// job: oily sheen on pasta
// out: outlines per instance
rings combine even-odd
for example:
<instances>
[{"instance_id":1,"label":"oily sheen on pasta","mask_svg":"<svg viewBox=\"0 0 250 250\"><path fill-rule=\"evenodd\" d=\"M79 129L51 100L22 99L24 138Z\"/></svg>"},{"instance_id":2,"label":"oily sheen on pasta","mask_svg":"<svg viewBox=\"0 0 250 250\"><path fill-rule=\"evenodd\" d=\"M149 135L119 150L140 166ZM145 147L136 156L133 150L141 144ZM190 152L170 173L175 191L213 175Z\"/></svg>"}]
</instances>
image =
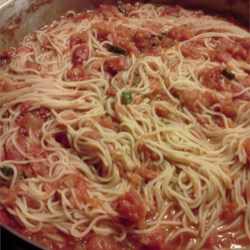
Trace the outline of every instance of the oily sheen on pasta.
<instances>
[{"instance_id":1,"label":"oily sheen on pasta","mask_svg":"<svg viewBox=\"0 0 250 250\"><path fill-rule=\"evenodd\" d=\"M201 11L187 10L179 6L144 4L124 4L102 5L97 9L76 14L71 10L61 19L46 27L27 36L20 45L2 50L0 54L0 205L0 221L49 249L85 250L114 249L132 250L147 249L159 250L176 249L216 249L243 248L250 245L250 34L235 21L205 14Z\"/></svg>"}]
</instances>

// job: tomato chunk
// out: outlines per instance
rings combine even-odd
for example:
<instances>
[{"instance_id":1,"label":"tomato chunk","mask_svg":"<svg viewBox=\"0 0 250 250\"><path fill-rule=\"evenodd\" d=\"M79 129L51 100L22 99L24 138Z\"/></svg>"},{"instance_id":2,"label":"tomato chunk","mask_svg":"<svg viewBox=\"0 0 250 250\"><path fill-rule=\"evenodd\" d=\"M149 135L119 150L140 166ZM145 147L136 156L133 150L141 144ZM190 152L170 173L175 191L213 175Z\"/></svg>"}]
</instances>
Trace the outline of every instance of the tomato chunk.
<instances>
[{"instance_id":1,"label":"tomato chunk","mask_svg":"<svg viewBox=\"0 0 250 250\"><path fill-rule=\"evenodd\" d=\"M41 67L38 63L30 61L27 61L26 63L26 67L30 69L37 70L35 71L40 71L41 69Z\"/></svg>"},{"instance_id":2,"label":"tomato chunk","mask_svg":"<svg viewBox=\"0 0 250 250\"><path fill-rule=\"evenodd\" d=\"M234 119L237 117L239 108L240 106L240 104L236 102L232 101L226 101L222 103L222 113L223 113L228 117Z\"/></svg>"},{"instance_id":3,"label":"tomato chunk","mask_svg":"<svg viewBox=\"0 0 250 250\"><path fill-rule=\"evenodd\" d=\"M225 221L230 222L235 219L236 215L238 214L237 211L238 205L236 203L232 202L225 204L225 207L224 205L223 210L220 216L221 219Z\"/></svg>"},{"instance_id":4,"label":"tomato chunk","mask_svg":"<svg viewBox=\"0 0 250 250\"><path fill-rule=\"evenodd\" d=\"M147 49L147 50L151 48L153 44L152 45L152 40L151 33L142 31L137 31L134 36L133 41L134 41L137 48L142 51ZM158 43L160 42L158 39ZM156 36L155 38L157 38Z\"/></svg>"},{"instance_id":5,"label":"tomato chunk","mask_svg":"<svg viewBox=\"0 0 250 250\"><path fill-rule=\"evenodd\" d=\"M178 5L174 6L168 6L164 7L163 11L161 13L162 16L166 16L179 13L181 9L182 8Z\"/></svg>"},{"instance_id":6,"label":"tomato chunk","mask_svg":"<svg viewBox=\"0 0 250 250\"><path fill-rule=\"evenodd\" d=\"M108 37L111 37L112 31L112 27L113 29L112 25L110 28L110 22L104 21L102 22L100 22L93 25L93 28L95 28L97 32L97 38L100 42L101 41L108 39Z\"/></svg>"},{"instance_id":7,"label":"tomato chunk","mask_svg":"<svg viewBox=\"0 0 250 250\"><path fill-rule=\"evenodd\" d=\"M127 69L128 68L128 64L126 58L122 56L114 58L111 58L106 60L104 64L104 70L112 75L114 75L121 71L123 71Z\"/></svg>"},{"instance_id":8,"label":"tomato chunk","mask_svg":"<svg viewBox=\"0 0 250 250\"><path fill-rule=\"evenodd\" d=\"M155 111L157 115L158 116L164 118L166 118L167 117L169 113L168 109L163 106L157 106Z\"/></svg>"},{"instance_id":9,"label":"tomato chunk","mask_svg":"<svg viewBox=\"0 0 250 250\"><path fill-rule=\"evenodd\" d=\"M0 52L0 60L7 60L13 57L16 53L16 48L13 47L5 49Z\"/></svg>"},{"instance_id":10,"label":"tomato chunk","mask_svg":"<svg viewBox=\"0 0 250 250\"><path fill-rule=\"evenodd\" d=\"M118 204L117 209L119 213L129 221L133 223L137 223L145 219L146 213L146 205L142 197L135 189L131 188L130 191L125 194L118 199Z\"/></svg>"},{"instance_id":11,"label":"tomato chunk","mask_svg":"<svg viewBox=\"0 0 250 250\"><path fill-rule=\"evenodd\" d=\"M120 249L119 245L115 240L108 236L93 236L95 237L91 238L87 244L87 250L111 250Z\"/></svg>"},{"instance_id":12,"label":"tomato chunk","mask_svg":"<svg viewBox=\"0 0 250 250\"><path fill-rule=\"evenodd\" d=\"M86 43L87 41L87 36L83 33L75 33L77 34L73 34L70 38L70 48L71 48L76 45Z\"/></svg>"},{"instance_id":13,"label":"tomato chunk","mask_svg":"<svg viewBox=\"0 0 250 250\"><path fill-rule=\"evenodd\" d=\"M219 66L211 69L205 69L200 72L199 75L202 86L203 85L206 87L220 91L226 90L227 85L225 84L223 84L223 77L221 74L223 68ZM229 82L225 79L225 80L227 83Z\"/></svg>"},{"instance_id":14,"label":"tomato chunk","mask_svg":"<svg viewBox=\"0 0 250 250\"><path fill-rule=\"evenodd\" d=\"M43 119L38 117L36 117L31 113L27 113L23 118L21 124L22 122L22 124L26 129L27 130L31 129L32 130L35 132L39 131L42 127L43 123Z\"/></svg>"},{"instance_id":15,"label":"tomato chunk","mask_svg":"<svg viewBox=\"0 0 250 250\"><path fill-rule=\"evenodd\" d=\"M87 77L87 75L83 67L79 65L80 66L73 67L72 69L68 69L66 74L66 78L70 80L75 81L85 80Z\"/></svg>"},{"instance_id":16,"label":"tomato chunk","mask_svg":"<svg viewBox=\"0 0 250 250\"><path fill-rule=\"evenodd\" d=\"M186 106L190 111L195 112L199 112L200 110L199 102L201 102L202 96L202 95L199 90L194 90L192 91L177 91L177 94L181 101L183 106Z\"/></svg>"},{"instance_id":17,"label":"tomato chunk","mask_svg":"<svg viewBox=\"0 0 250 250\"><path fill-rule=\"evenodd\" d=\"M194 34L190 31L189 31L188 27L182 26L184 27L180 26L179 27L175 27L171 29L168 33L168 37L178 41L182 41L187 40L193 37L196 34Z\"/></svg>"},{"instance_id":18,"label":"tomato chunk","mask_svg":"<svg viewBox=\"0 0 250 250\"><path fill-rule=\"evenodd\" d=\"M109 128L113 130L115 130L115 128L112 118L109 116L102 118L99 120L100 125L102 125L104 127Z\"/></svg>"},{"instance_id":19,"label":"tomato chunk","mask_svg":"<svg viewBox=\"0 0 250 250\"><path fill-rule=\"evenodd\" d=\"M243 146L246 153L247 160L250 162L250 138L247 138L244 143Z\"/></svg>"},{"instance_id":20,"label":"tomato chunk","mask_svg":"<svg viewBox=\"0 0 250 250\"><path fill-rule=\"evenodd\" d=\"M82 44L80 45L73 51L72 58L72 62L74 66L82 65L84 61L86 61L89 57L89 50L86 44Z\"/></svg>"},{"instance_id":21,"label":"tomato chunk","mask_svg":"<svg viewBox=\"0 0 250 250\"><path fill-rule=\"evenodd\" d=\"M226 52L230 54L233 57L239 60L241 60L240 59L245 61L248 57L249 53L249 40L245 39L243 39L236 41L233 39L224 38L220 38L219 40L218 38L218 44L216 50L216 52L222 53L220 52Z\"/></svg>"}]
</instances>

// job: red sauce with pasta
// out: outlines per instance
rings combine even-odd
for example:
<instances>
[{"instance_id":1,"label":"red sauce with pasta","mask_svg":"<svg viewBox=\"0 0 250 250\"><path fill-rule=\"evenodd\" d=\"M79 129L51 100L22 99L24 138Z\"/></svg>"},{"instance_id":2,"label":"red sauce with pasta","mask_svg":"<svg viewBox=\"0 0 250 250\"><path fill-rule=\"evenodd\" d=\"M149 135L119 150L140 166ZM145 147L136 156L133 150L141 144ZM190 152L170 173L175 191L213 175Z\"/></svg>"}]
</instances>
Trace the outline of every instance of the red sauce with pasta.
<instances>
[{"instance_id":1,"label":"red sauce with pasta","mask_svg":"<svg viewBox=\"0 0 250 250\"><path fill-rule=\"evenodd\" d=\"M250 243L250 152L249 121L250 109L250 33L218 17L205 15L202 11L185 10L180 6L171 6L147 4L128 4L118 3L118 5L102 5L96 10L76 14L71 12L62 19L34 34L19 46L0 51L0 89L1 93L0 124L0 134L2 141L0 148L0 221L26 237L49 249L58 250L107 250L111 249L138 250L194 249L227 249L237 247L248 247Z\"/></svg>"}]
</instances>

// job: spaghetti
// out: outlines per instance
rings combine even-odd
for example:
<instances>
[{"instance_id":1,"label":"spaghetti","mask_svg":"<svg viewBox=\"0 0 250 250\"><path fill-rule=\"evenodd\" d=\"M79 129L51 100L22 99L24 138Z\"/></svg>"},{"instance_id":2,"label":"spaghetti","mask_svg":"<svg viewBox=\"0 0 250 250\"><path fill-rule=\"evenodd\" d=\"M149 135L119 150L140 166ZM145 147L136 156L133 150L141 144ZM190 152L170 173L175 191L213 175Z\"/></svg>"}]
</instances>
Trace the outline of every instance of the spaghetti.
<instances>
[{"instance_id":1,"label":"spaghetti","mask_svg":"<svg viewBox=\"0 0 250 250\"><path fill-rule=\"evenodd\" d=\"M0 155L1 159L0 174L0 220L47 248L81 250L114 249L213 249L250 246L250 39L248 31L225 19L176 6L145 4L118 4L118 6L102 5L97 9L77 14L70 10L65 17L30 35L17 47L3 50L0 55Z\"/></svg>"}]
</instances>

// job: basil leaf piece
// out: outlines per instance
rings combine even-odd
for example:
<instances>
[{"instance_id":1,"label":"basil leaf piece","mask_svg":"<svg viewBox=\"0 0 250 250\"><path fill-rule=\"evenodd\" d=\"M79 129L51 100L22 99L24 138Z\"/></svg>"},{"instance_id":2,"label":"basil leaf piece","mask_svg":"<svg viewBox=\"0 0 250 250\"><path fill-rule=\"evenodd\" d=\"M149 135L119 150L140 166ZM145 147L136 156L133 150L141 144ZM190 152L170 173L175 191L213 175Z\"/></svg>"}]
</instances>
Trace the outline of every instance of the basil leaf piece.
<instances>
[{"instance_id":1,"label":"basil leaf piece","mask_svg":"<svg viewBox=\"0 0 250 250\"><path fill-rule=\"evenodd\" d=\"M129 92L124 92L126 91L122 92L122 96L123 96L127 104L130 104L132 101L132 94Z\"/></svg>"},{"instance_id":2,"label":"basil leaf piece","mask_svg":"<svg viewBox=\"0 0 250 250\"><path fill-rule=\"evenodd\" d=\"M0 169L0 170L4 176L5 175L7 177L13 176L14 174L14 173L13 169L7 166L2 166Z\"/></svg>"},{"instance_id":3,"label":"basil leaf piece","mask_svg":"<svg viewBox=\"0 0 250 250\"><path fill-rule=\"evenodd\" d=\"M120 1L118 1L118 6L117 7L118 11L122 13L125 17L128 17L128 13L122 6L122 2Z\"/></svg>"},{"instance_id":4,"label":"basil leaf piece","mask_svg":"<svg viewBox=\"0 0 250 250\"><path fill-rule=\"evenodd\" d=\"M128 54L128 53L124 48L117 46L113 46L115 45L108 44L108 51L114 53L121 54L127 56Z\"/></svg>"},{"instance_id":5,"label":"basil leaf piece","mask_svg":"<svg viewBox=\"0 0 250 250\"><path fill-rule=\"evenodd\" d=\"M235 75L231 72L225 69L223 70L222 70L221 74L228 79L231 80L235 79Z\"/></svg>"},{"instance_id":6,"label":"basil leaf piece","mask_svg":"<svg viewBox=\"0 0 250 250\"><path fill-rule=\"evenodd\" d=\"M153 34L152 33L151 38L160 38L158 39L162 40L167 37L167 34L165 33L161 33L159 34L155 35L157 34Z\"/></svg>"},{"instance_id":7,"label":"basil leaf piece","mask_svg":"<svg viewBox=\"0 0 250 250\"><path fill-rule=\"evenodd\" d=\"M20 174L20 176L24 178L24 179L27 178L28 178L28 177L25 171L22 171Z\"/></svg>"}]
</instances>

